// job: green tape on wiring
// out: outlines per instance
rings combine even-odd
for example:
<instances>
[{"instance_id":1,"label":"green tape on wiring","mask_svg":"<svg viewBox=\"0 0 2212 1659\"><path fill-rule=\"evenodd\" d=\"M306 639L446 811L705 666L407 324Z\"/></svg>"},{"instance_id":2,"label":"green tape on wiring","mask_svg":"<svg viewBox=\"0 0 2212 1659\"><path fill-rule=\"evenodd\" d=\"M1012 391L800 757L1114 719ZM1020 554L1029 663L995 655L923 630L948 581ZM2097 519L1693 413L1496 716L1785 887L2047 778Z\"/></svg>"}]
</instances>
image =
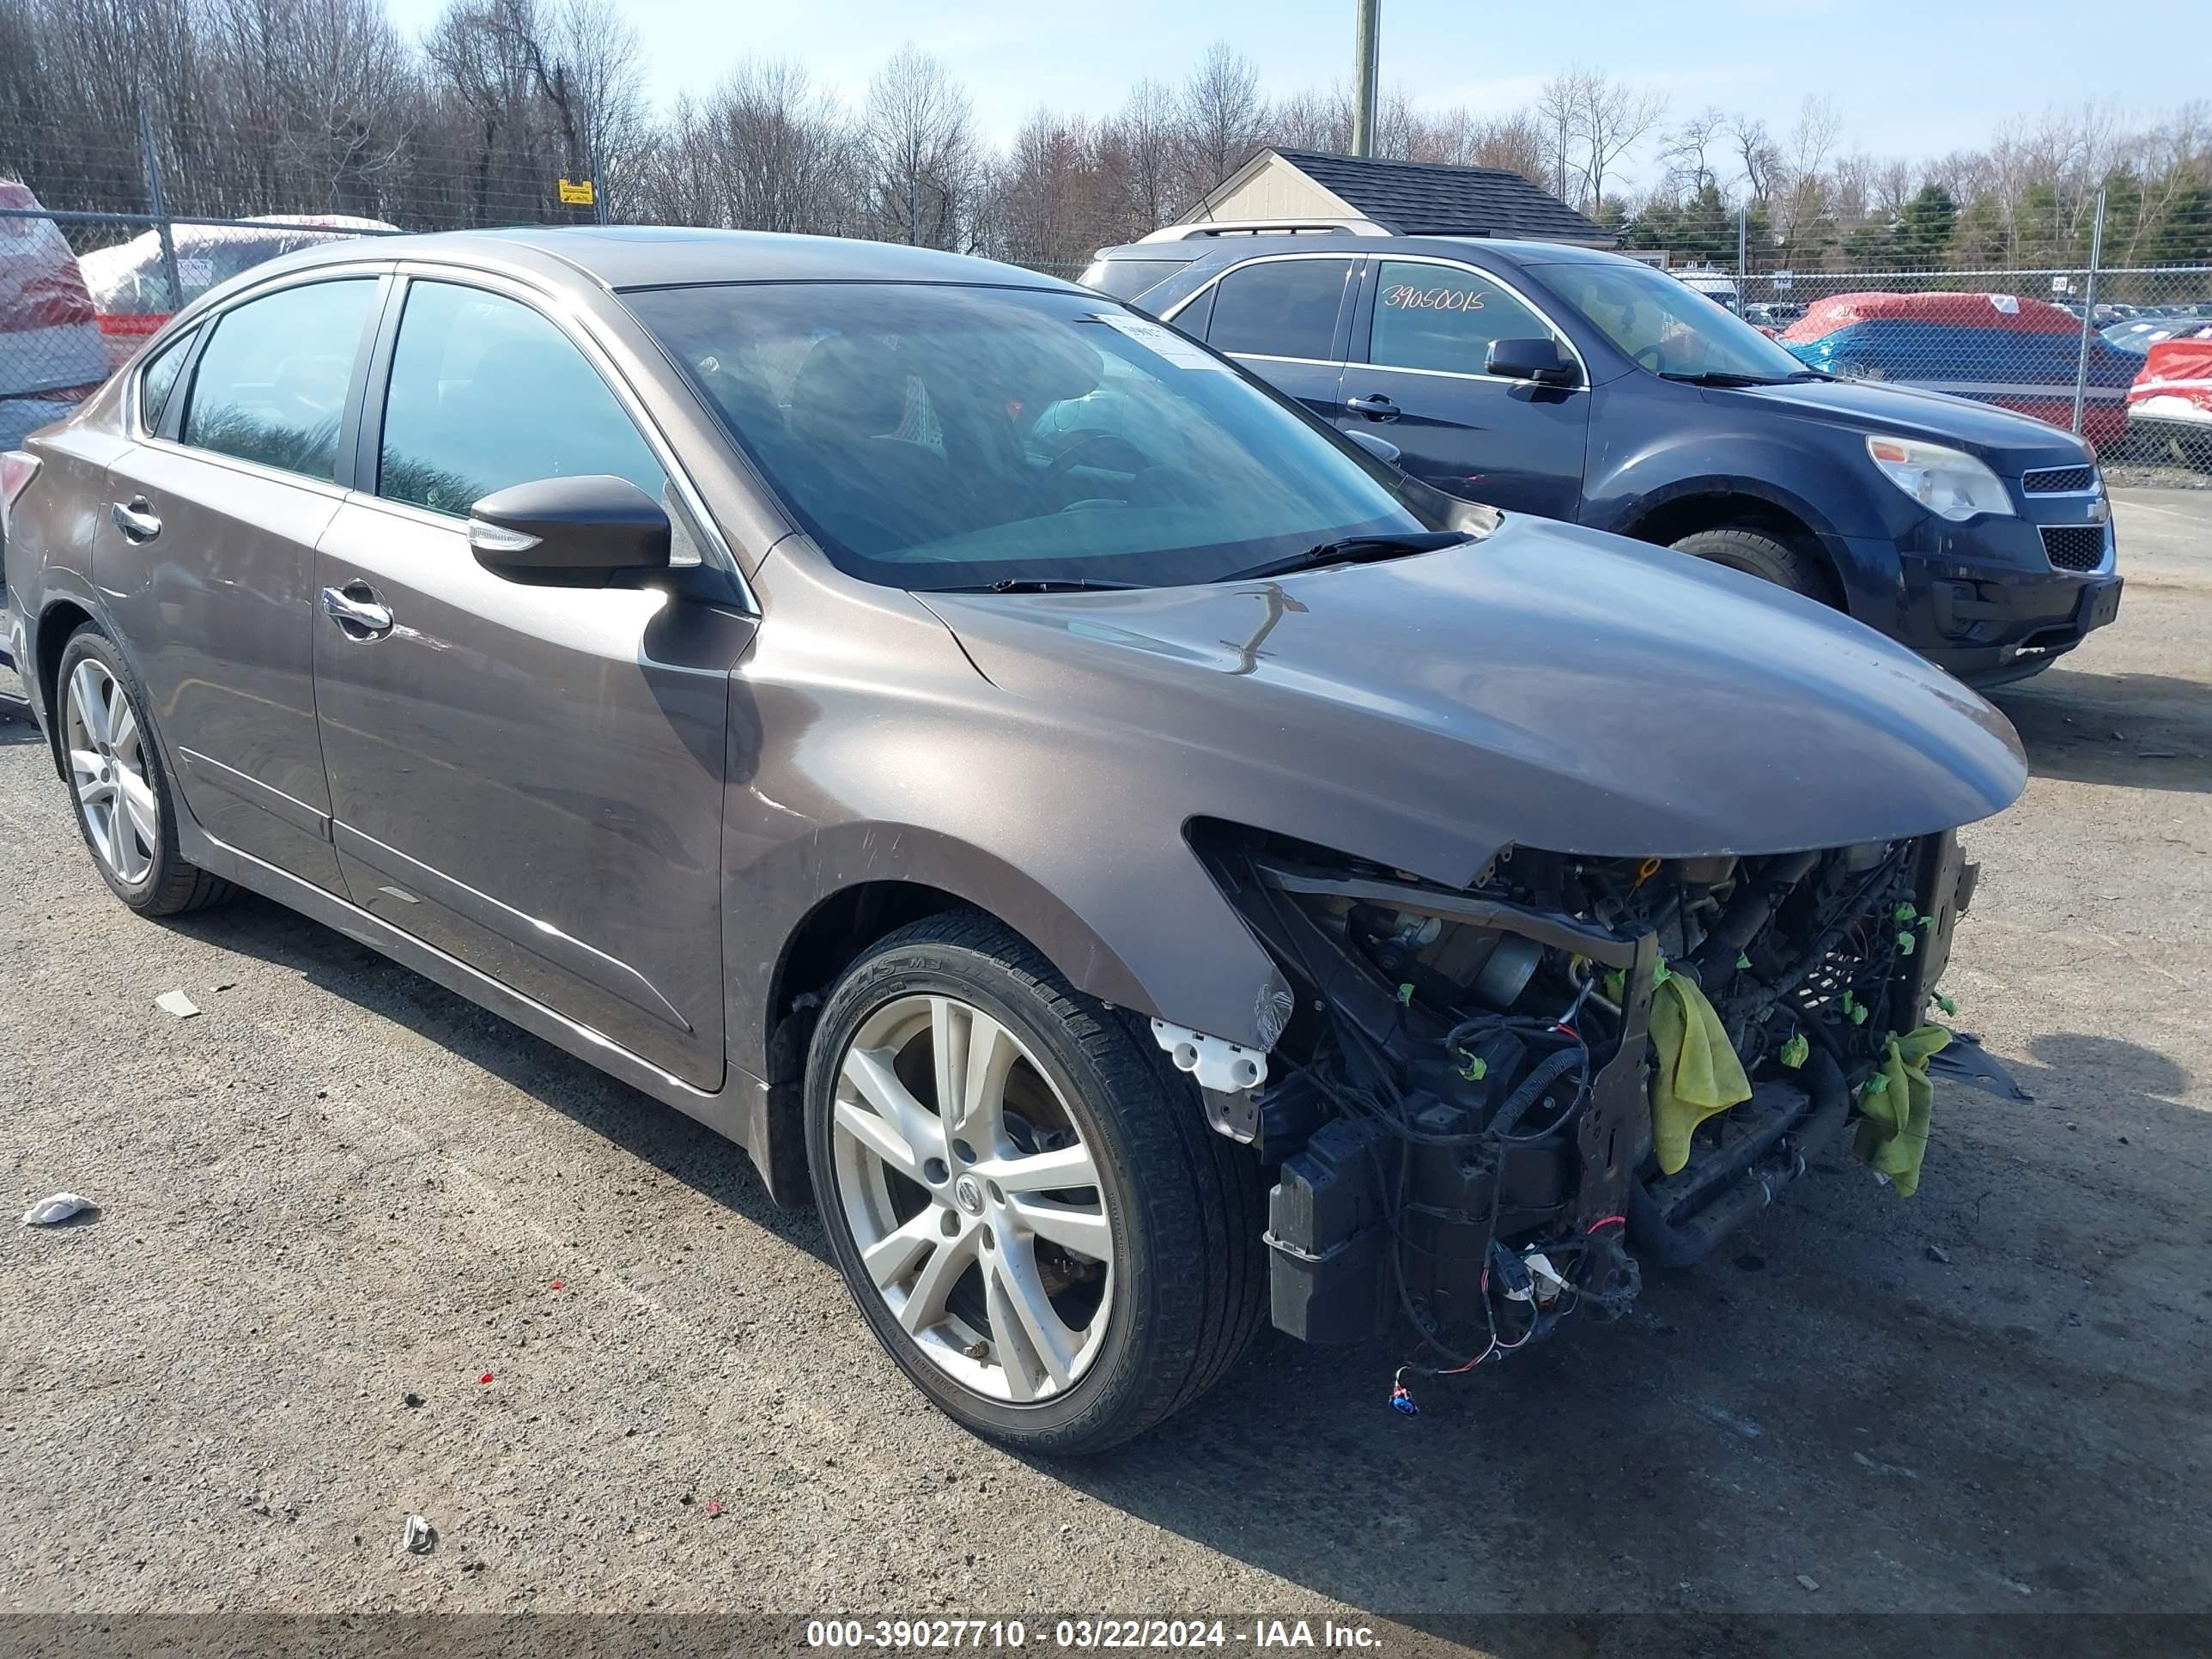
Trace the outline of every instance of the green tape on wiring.
<instances>
[{"instance_id":1,"label":"green tape on wiring","mask_svg":"<svg viewBox=\"0 0 2212 1659\"><path fill-rule=\"evenodd\" d=\"M1790 1070L1802 1067L1809 1054L1809 1043L1807 1037L1801 1032L1793 1035L1781 1046L1778 1055L1781 1064Z\"/></svg>"},{"instance_id":2,"label":"green tape on wiring","mask_svg":"<svg viewBox=\"0 0 2212 1659\"><path fill-rule=\"evenodd\" d=\"M1914 954L1917 945L1917 937L1910 931L1901 931L1895 935L1896 945L1900 955L1909 957Z\"/></svg>"},{"instance_id":3,"label":"green tape on wiring","mask_svg":"<svg viewBox=\"0 0 2212 1659\"><path fill-rule=\"evenodd\" d=\"M1485 1059L1462 1048L1460 1053L1466 1063L1459 1069L1458 1075L1466 1080L1472 1082L1483 1080L1486 1076L1487 1066Z\"/></svg>"}]
</instances>

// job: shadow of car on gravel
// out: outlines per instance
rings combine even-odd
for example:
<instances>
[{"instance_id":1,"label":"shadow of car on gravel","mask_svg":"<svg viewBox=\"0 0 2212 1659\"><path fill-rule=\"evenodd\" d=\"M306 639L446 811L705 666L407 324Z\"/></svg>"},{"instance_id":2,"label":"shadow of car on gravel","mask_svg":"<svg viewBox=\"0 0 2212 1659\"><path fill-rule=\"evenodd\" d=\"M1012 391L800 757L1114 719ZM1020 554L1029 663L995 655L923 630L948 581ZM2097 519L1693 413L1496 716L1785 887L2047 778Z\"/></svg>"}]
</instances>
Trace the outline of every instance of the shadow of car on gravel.
<instances>
[{"instance_id":1,"label":"shadow of car on gravel","mask_svg":"<svg viewBox=\"0 0 2212 1659\"><path fill-rule=\"evenodd\" d=\"M2212 792L2212 684L2149 672L2102 673L2076 670L2062 662L2035 680L1996 691L1991 698L2013 723L2027 753L2032 775L2079 782L2170 791Z\"/></svg>"},{"instance_id":2,"label":"shadow of car on gravel","mask_svg":"<svg viewBox=\"0 0 2212 1659\"><path fill-rule=\"evenodd\" d=\"M772 1201L742 1147L428 979L320 924L252 893L243 891L217 911L183 915L161 924L203 942L286 967L324 991L405 1027L594 1133L623 1151L690 1187L718 1205L828 1264L829 1250L811 1211L784 1209Z\"/></svg>"}]
</instances>

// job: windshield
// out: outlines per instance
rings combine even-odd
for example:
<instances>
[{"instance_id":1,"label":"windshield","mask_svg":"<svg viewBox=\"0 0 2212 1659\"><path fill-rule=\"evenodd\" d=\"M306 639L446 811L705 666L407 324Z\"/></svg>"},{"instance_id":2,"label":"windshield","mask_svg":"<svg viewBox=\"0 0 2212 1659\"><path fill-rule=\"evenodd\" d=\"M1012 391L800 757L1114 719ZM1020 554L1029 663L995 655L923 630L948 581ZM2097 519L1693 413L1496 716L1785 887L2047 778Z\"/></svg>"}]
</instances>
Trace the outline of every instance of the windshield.
<instances>
[{"instance_id":1,"label":"windshield","mask_svg":"<svg viewBox=\"0 0 2212 1659\"><path fill-rule=\"evenodd\" d=\"M1656 374L1692 377L1709 375L1767 380L1809 376L1804 364L1713 300L1662 271L1632 262L1547 265L1542 277L1560 297L1626 356Z\"/></svg>"},{"instance_id":2,"label":"windshield","mask_svg":"<svg viewBox=\"0 0 2212 1659\"><path fill-rule=\"evenodd\" d=\"M1425 531L1393 494L1389 474L1184 336L1094 296L1050 291L887 283L720 284L631 293L624 300L712 400L732 434L827 555L850 574L917 592L1067 580L1162 586L1210 581L1331 540Z\"/></svg>"}]
</instances>

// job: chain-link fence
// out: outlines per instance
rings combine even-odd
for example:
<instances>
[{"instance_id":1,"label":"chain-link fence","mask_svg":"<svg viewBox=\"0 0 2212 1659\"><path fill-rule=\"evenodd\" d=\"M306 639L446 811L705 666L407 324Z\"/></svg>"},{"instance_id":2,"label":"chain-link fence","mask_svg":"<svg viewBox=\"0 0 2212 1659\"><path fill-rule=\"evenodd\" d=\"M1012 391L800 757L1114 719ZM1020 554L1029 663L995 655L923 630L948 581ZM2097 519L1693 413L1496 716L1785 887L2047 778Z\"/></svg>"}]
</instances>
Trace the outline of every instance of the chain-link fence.
<instances>
[{"instance_id":1,"label":"chain-link fence","mask_svg":"<svg viewBox=\"0 0 2212 1659\"><path fill-rule=\"evenodd\" d=\"M1946 196L1927 212L1927 191L1890 218L1872 215L1840 236L1832 222L1785 223L1754 210L1705 207L1649 213L1623 227L1626 249L1667 269L1775 337L1808 366L1838 374L1933 390L2000 406L2080 434L2095 447L2112 482L2212 487L2212 201L2194 187L2154 198L2125 180L2062 201L2048 190L2019 203L2010 219L1954 211Z\"/></svg>"},{"instance_id":2,"label":"chain-link fence","mask_svg":"<svg viewBox=\"0 0 2212 1659\"><path fill-rule=\"evenodd\" d=\"M471 131L467 143L433 142L420 126L404 125L389 139L356 125L322 132L226 119L219 127L140 118L136 134L21 121L0 131L0 449L67 412L179 307L241 270L284 252L342 237L521 223L591 222L605 211L586 161L540 138Z\"/></svg>"}]
</instances>

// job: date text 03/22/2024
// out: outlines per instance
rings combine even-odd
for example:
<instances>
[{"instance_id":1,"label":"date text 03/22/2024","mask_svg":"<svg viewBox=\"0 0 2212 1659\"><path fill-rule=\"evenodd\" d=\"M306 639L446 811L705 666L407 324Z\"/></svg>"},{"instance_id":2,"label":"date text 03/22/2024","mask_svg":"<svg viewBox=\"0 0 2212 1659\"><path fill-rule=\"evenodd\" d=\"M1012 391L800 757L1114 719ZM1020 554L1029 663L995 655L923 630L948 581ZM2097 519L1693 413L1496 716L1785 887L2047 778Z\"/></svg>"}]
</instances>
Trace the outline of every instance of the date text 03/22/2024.
<instances>
[{"instance_id":1,"label":"date text 03/22/2024","mask_svg":"<svg viewBox=\"0 0 2212 1659\"><path fill-rule=\"evenodd\" d=\"M815 1649L890 1651L971 1649L1018 1650L1032 1644L1063 1650L1158 1650L1243 1646L1261 1650L1377 1650L1382 1645L1370 1626L1323 1621L1257 1618L1237 1623L1221 1619L1062 1619L1031 1626L1021 1620L814 1620L805 1626L805 1645Z\"/></svg>"}]
</instances>

